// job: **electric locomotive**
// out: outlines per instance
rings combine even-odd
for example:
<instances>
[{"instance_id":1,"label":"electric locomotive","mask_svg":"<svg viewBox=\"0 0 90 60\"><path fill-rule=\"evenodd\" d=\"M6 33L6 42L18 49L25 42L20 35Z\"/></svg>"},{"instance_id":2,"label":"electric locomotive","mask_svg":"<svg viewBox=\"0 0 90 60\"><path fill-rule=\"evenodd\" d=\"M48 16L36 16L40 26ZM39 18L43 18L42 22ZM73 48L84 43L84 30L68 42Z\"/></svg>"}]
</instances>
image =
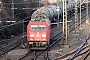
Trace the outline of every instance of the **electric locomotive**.
<instances>
[{"instance_id":1,"label":"electric locomotive","mask_svg":"<svg viewBox=\"0 0 90 60\"><path fill-rule=\"evenodd\" d=\"M38 9L32 14L31 19L31 20L27 26L27 37L28 45L30 49L39 50L46 49L49 44L50 40L50 30L51 26L50 28L51 24L51 21L56 20L57 16L57 12L58 14L59 12L59 15L62 15L63 11L63 5L61 1L59 5L60 6L55 5L51 5L42 7ZM74 4L75 0L67 0L68 4L67 3L68 10L72 10L74 8ZM80 3L80 0L77 0L79 6ZM58 12L57 11L57 8L58 6L60 11ZM81 0L82 3L84 0Z\"/></svg>"},{"instance_id":2,"label":"electric locomotive","mask_svg":"<svg viewBox=\"0 0 90 60\"><path fill-rule=\"evenodd\" d=\"M54 11L56 8L57 7L53 5L49 7L44 7L40 9L39 9L33 13L32 18L31 16L31 21L29 23L27 27L27 38L30 49L46 49L49 44L50 34L50 27L51 21L50 23L50 18L52 18L55 14L54 15L55 11ZM46 8L48 9L43 9ZM47 18L50 17L49 19ZM53 8L53 9L52 10L52 8Z\"/></svg>"}]
</instances>

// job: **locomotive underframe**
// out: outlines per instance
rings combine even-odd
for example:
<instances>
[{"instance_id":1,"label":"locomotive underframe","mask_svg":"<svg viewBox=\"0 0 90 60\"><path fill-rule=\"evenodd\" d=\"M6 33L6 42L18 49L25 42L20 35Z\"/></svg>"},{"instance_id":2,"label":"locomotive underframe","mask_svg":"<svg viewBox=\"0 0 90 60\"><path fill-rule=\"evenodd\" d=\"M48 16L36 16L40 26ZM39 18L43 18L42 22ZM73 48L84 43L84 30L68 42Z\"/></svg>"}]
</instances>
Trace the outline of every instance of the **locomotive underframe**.
<instances>
[{"instance_id":1,"label":"locomotive underframe","mask_svg":"<svg viewBox=\"0 0 90 60\"><path fill-rule=\"evenodd\" d=\"M29 40L28 45L31 50L43 50L47 48L49 44L48 42L44 41L36 41L32 42L34 41L30 41Z\"/></svg>"}]
</instances>

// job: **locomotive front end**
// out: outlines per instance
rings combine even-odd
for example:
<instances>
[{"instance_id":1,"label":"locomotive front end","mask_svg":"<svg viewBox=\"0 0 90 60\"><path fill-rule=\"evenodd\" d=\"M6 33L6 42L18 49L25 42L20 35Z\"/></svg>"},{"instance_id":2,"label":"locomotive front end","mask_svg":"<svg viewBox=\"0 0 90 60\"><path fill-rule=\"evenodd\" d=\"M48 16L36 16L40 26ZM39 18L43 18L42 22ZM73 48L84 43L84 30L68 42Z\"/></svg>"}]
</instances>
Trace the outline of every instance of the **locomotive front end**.
<instances>
[{"instance_id":1,"label":"locomotive front end","mask_svg":"<svg viewBox=\"0 0 90 60\"><path fill-rule=\"evenodd\" d=\"M48 29L50 29L47 23L45 22L29 22L28 26L27 27L27 38L28 44L30 49L35 50L39 50L46 49L48 44L49 38L50 34L49 36L50 32L49 33L50 30Z\"/></svg>"}]
</instances>

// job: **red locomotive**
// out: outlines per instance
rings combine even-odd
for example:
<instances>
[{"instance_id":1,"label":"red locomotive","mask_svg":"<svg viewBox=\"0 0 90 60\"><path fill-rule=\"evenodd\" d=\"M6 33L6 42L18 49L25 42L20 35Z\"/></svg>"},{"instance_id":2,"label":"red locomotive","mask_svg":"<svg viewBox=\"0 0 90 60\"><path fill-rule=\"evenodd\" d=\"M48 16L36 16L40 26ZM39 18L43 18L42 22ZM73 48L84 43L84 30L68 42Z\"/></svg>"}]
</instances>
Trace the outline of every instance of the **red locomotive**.
<instances>
[{"instance_id":1,"label":"red locomotive","mask_svg":"<svg viewBox=\"0 0 90 60\"><path fill-rule=\"evenodd\" d=\"M50 32L50 25L46 22L31 22L33 21L29 22L28 26L27 27L27 38L29 46L31 49L38 49L36 48L40 49L44 49L47 48L48 42L49 44Z\"/></svg>"},{"instance_id":2,"label":"red locomotive","mask_svg":"<svg viewBox=\"0 0 90 60\"><path fill-rule=\"evenodd\" d=\"M56 6L52 5L53 6L45 7L41 8L35 11L32 15L31 20L28 25L27 28L27 38L28 44L30 48L30 49L39 50L46 49L49 44L50 36L50 26L51 22L50 24L50 18L52 21L52 17L56 14L55 11L56 13L55 9L56 11ZM52 13L52 14L51 15L51 13Z\"/></svg>"}]
</instances>

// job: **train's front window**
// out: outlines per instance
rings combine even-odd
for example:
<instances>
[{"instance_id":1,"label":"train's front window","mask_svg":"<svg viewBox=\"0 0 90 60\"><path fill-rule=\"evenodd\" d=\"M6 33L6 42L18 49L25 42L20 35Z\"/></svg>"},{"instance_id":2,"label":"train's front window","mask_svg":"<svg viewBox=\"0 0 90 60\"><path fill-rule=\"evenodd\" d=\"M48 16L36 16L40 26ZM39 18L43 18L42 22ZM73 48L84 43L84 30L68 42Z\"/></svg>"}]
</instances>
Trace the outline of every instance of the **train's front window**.
<instances>
[{"instance_id":1,"label":"train's front window","mask_svg":"<svg viewBox=\"0 0 90 60\"><path fill-rule=\"evenodd\" d=\"M31 30L37 30L38 29L38 25L31 25Z\"/></svg>"},{"instance_id":2,"label":"train's front window","mask_svg":"<svg viewBox=\"0 0 90 60\"><path fill-rule=\"evenodd\" d=\"M46 30L46 25L39 25L39 30Z\"/></svg>"},{"instance_id":3,"label":"train's front window","mask_svg":"<svg viewBox=\"0 0 90 60\"><path fill-rule=\"evenodd\" d=\"M31 25L31 30L46 30L46 25Z\"/></svg>"}]
</instances>

